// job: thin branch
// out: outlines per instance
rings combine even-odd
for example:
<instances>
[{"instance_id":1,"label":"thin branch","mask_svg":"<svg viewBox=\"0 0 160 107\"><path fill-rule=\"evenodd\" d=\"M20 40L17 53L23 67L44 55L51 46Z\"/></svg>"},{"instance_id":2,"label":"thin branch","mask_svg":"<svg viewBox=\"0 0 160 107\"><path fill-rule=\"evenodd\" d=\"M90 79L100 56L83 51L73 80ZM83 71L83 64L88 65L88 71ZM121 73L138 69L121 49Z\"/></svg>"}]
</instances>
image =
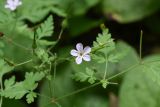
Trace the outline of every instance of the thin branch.
<instances>
[{"instance_id":1,"label":"thin branch","mask_svg":"<svg viewBox=\"0 0 160 107\"><path fill-rule=\"evenodd\" d=\"M68 97L79 93L88 89L96 86L100 84L101 84L101 82L97 82L99 83L96 83L87 87L85 87L70 93L65 95L52 100L52 102L54 102L62 99Z\"/></svg>"},{"instance_id":2,"label":"thin branch","mask_svg":"<svg viewBox=\"0 0 160 107\"><path fill-rule=\"evenodd\" d=\"M29 60L15 65L13 66L16 67L29 63L32 62L32 59Z\"/></svg>"},{"instance_id":3,"label":"thin branch","mask_svg":"<svg viewBox=\"0 0 160 107\"><path fill-rule=\"evenodd\" d=\"M136 68L139 64L136 64L123 71L115 75L110 77L107 79L108 81L121 75L131 70L132 69Z\"/></svg>"}]
</instances>

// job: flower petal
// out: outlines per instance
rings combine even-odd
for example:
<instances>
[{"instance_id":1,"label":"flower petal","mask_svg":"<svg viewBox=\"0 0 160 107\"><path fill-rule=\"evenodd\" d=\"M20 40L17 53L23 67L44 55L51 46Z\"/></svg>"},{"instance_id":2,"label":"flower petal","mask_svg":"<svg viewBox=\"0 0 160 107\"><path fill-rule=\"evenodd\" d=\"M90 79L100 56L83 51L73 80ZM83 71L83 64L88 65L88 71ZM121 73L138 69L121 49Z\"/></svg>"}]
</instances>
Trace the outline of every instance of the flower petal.
<instances>
[{"instance_id":1,"label":"flower petal","mask_svg":"<svg viewBox=\"0 0 160 107\"><path fill-rule=\"evenodd\" d=\"M83 50L83 44L81 43L77 43L76 48L79 52L82 52Z\"/></svg>"},{"instance_id":2,"label":"flower petal","mask_svg":"<svg viewBox=\"0 0 160 107\"><path fill-rule=\"evenodd\" d=\"M79 55L76 59L76 63L79 64L83 63L82 62L82 57L80 56Z\"/></svg>"},{"instance_id":3,"label":"flower petal","mask_svg":"<svg viewBox=\"0 0 160 107\"><path fill-rule=\"evenodd\" d=\"M85 61L90 61L91 60L90 55L84 55L83 58Z\"/></svg>"},{"instance_id":4,"label":"flower petal","mask_svg":"<svg viewBox=\"0 0 160 107\"><path fill-rule=\"evenodd\" d=\"M91 47L87 46L84 48L84 54L87 54L91 52Z\"/></svg>"},{"instance_id":5,"label":"flower petal","mask_svg":"<svg viewBox=\"0 0 160 107\"><path fill-rule=\"evenodd\" d=\"M73 49L74 50L71 50L70 54L73 56L78 56L78 54L77 50Z\"/></svg>"}]
</instances>

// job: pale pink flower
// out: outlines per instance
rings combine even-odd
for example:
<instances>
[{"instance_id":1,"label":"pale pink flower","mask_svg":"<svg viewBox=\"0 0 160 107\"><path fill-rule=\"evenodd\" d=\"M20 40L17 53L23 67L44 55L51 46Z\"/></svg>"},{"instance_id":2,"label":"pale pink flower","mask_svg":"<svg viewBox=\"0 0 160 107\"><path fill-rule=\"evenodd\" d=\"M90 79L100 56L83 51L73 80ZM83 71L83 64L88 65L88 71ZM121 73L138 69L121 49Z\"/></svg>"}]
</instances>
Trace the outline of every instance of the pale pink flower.
<instances>
[{"instance_id":1,"label":"pale pink flower","mask_svg":"<svg viewBox=\"0 0 160 107\"><path fill-rule=\"evenodd\" d=\"M20 0L7 0L7 2L5 6L5 8L7 8L11 10L12 11L16 10L17 7L23 4L22 3Z\"/></svg>"},{"instance_id":2,"label":"pale pink flower","mask_svg":"<svg viewBox=\"0 0 160 107\"><path fill-rule=\"evenodd\" d=\"M84 50L83 48L83 44L81 43L77 43L76 48L78 50L72 49L70 53L70 54L75 57L77 58L75 60L77 64L81 64L82 63L82 59L85 61L90 61L91 60L90 55L89 55L91 51L91 47L88 46L84 47Z\"/></svg>"}]
</instances>

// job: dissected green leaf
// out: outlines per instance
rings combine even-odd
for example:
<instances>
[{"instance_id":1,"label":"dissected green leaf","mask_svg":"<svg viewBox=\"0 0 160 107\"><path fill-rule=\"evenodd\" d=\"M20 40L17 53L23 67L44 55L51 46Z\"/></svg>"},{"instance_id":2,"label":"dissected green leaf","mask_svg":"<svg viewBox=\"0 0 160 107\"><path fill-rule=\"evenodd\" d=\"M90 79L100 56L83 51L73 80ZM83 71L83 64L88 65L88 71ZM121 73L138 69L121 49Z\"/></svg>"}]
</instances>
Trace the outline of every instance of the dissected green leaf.
<instances>
[{"instance_id":1,"label":"dissected green leaf","mask_svg":"<svg viewBox=\"0 0 160 107\"><path fill-rule=\"evenodd\" d=\"M93 42L93 46L92 51L94 52L98 52L96 51L103 53L104 55L104 57L106 57L108 53L114 50L115 48L115 44L112 38L111 37L111 33L110 35L109 30L104 28L103 30L102 28L102 34L99 33L97 38L95 39L97 40Z\"/></svg>"},{"instance_id":2,"label":"dissected green leaf","mask_svg":"<svg viewBox=\"0 0 160 107\"><path fill-rule=\"evenodd\" d=\"M26 95L26 99L28 104L32 103L33 101L34 103L34 98L38 97L37 96L37 94L33 92L30 92L30 93Z\"/></svg>"},{"instance_id":3,"label":"dissected green leaf","mask_svg":"<svg viewBox=\"0 0 160 107\"><path fill-rule=\"evenodd\" d=\"M43 37L47 37L52 35L53 33L53 28L54 30L53 23L53 17L51 16L49 16L45 22L40 25L40 27L38 27L37 31L36 29L36 32L38 39L42 39Z\"/></svg>"},{"instance_id":4,"label":"dissected green leaf","mask_svg":"<svg viewBox=\"0 0 160 107\"><path fill-rule=\"evenodd\" d=\"M83 82L87 80L88 80L88 82L92 84L95 83L96 79L94 70L90 69L91 68L86 67L86 72L76 72L73 78L78 81Z\"/></svg>"},{"instance_id":5,"label":"dissected green leaf","mask_svg":"<svg viewBox=\"0 0 160 107\"><path fill-rule=\"evenodd\" d=\"M33 92L34 89L37 88L38 84L37 82L41 80L44 76L44 74L43 73L35 72L37 73L30 72L32 73L26 73L25 78L25 80L20 82L16 82L15 79L15 77L11 77L10 79L6 80L5 79L4 85L4 87L5 85L4 90L3 89L0 93L0 95L11 99L20 99L25 95L27 94L26 99L27 97L27 102L29 103L33 102L35 97L37 96L36 93Z\"/></svg>"}]
</instances>

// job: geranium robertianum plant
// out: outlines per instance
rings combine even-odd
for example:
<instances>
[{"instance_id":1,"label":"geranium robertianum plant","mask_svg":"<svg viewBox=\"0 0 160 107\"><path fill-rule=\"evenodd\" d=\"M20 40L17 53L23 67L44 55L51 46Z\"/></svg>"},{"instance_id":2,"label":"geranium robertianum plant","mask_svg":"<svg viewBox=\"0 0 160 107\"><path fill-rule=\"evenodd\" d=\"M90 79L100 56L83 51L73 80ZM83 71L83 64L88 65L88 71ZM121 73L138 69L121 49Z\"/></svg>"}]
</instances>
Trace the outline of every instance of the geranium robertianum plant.
<instances>
[{"instance_id":1,"label":"geranium robertianum plant","mask_svg":"<svg viewBox=\"0 0 160 107\"><path fill-rule=\"evenodd\" d=\"M35 98L38 98L40 103L39 104L40 107L50 107L50 103L53 106L64 106L70 107L74 105L79 105L76 103L79 99L83 100L83 96L78 97L77 99L72 96L93 87L97 86L105 89L109 85L118 85L119 83L113 80L122 76L125 72L130 72L120 93L120 97L126 96L133 92L127 93L129 90L125 91L126 87L131 90L135 87L139 89L141 82L135 81L133 77L131 77L132 73L136 73L137 74L135 78L140 78L139 75L144 75L146 80L149 80L149 85L153 85L152 83L156 84L156 89L154 91L158 93L159 77L160 64L159 55L158 57L142 59L142 34L141 32L139 58L133 51L133 49L123 42L114 40L106 27L102 23L101 28L102 32L98 34L95 40L91 46L86 46L79 42L74 47L77 49L69 48L67 52L57 45L61 40L62 33L66 26L66 22L67 18L63 21L62 28L59 35L57 40L53 40L51 37L55 32L53 16L51 15L47 17L45 21L35 26L29 27L25 23L24 19L30 19L33 21L37 20L37 17L23 16L20 10L21 8L24 12L28 10L22 6L26 6L27 1L23 0L8 0L3 3L3 11L2 15L2 19L0 19L0 29L2 32L3 36L1 36L0 45L0 79L1 89L0 94L1 98L0 103L0 107L3 107L3 98L16 99L20 99L25 98L28 104L35 102ZM79 87L77 88L73 82L75 79L77 84L81 82L90 83L85 87ZM71 96L76 101L72 104L69 104L62 100ZM14 73L14 71L23 71L23 79L19 80L17 76ZM121 107L126 106L125 98L121 98L122 100L120 104ZM40 81L45 81L43 86L42 91L38 91L40 86L41 88ZM93 96L86 96L84 97L89 99ZM62 74L61 75L57 75L61 70ZM94 100L91 100L91 104L94 104ZM128 79L132 84L129 86ZM65 100L68 101L73 102L68 99ZM144 88L147 85L143 84ZM56 47L58 47L58 51L57 51Z\"/></svg>"}]
</instances>

